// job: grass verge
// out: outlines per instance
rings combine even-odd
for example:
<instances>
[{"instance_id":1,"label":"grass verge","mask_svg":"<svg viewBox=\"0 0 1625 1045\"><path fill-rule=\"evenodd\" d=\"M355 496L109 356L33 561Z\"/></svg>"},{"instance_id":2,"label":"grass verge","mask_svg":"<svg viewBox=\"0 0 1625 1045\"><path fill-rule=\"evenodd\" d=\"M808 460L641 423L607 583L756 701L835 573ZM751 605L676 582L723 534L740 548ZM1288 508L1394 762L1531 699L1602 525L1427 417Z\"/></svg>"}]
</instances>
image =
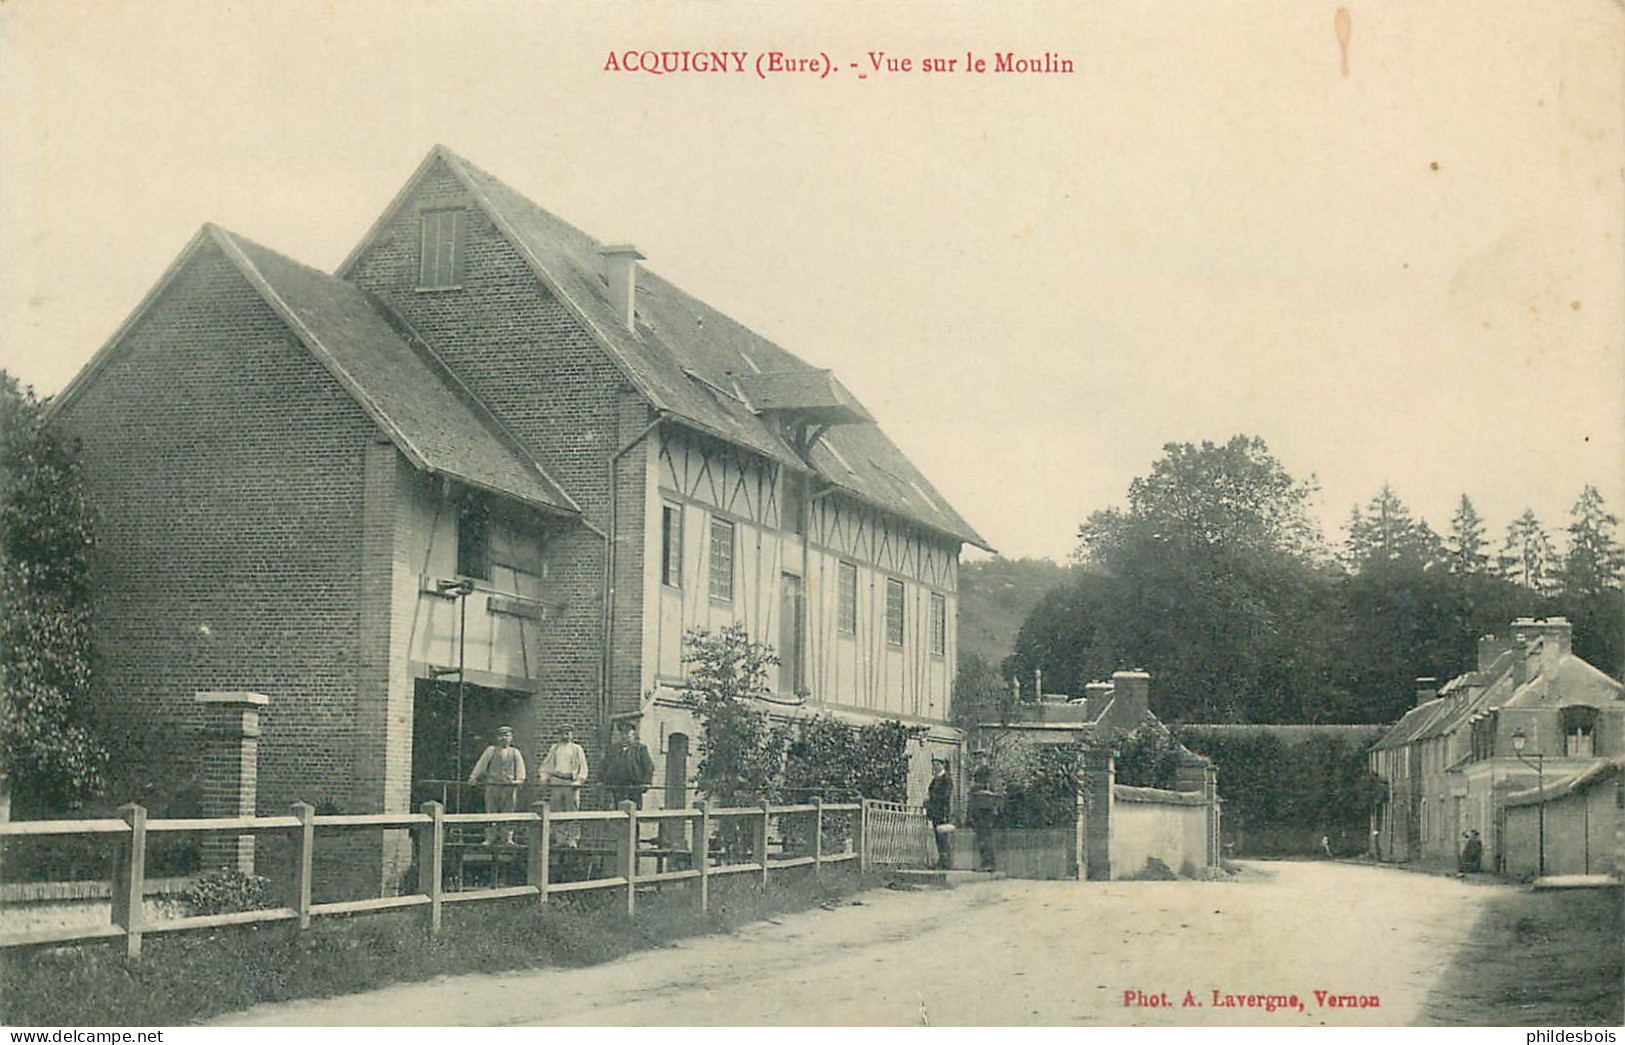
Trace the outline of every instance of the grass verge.
<instances>
[{"instance_id":1,"label":"grass verge","mask_svg":"<svg viewBox=\"0 0 1625 1045\"><path fill-rule=\"evenodd\" d=\"M0 955L0 1023L10 1026L157 1026L190 1024L261 1003L336 996L443 975L596 964L689 936L726 931L776 914L841 902L853 893L879 885L881 880L842 870L816 879L809 873L782 872L765 887L736 878L712 883L710 913L700 912L692 889L676 889L639 899L636 919L625 918L623 897L589 893L550 898L546 905L521 899L463 904L445 908L442 936L429 939L420 915L398 914L317 921L308 932L277 924L146 937L141 960L127 963L118 942Z\"/></svg>"},{"instance_id":2,"label":"grass verge","mask_svg":"<svg viewBox=\"0 0 1625 1045\"><path fill-rule=\"evenodd\" d=\"M1618 1026L1625 1022L1625 912L1619 887L1614 888L1514 893L1491 901L1425 1006L1428 1021L1433 1024L1484 1026Z\"/></svg>"}]
</instances>

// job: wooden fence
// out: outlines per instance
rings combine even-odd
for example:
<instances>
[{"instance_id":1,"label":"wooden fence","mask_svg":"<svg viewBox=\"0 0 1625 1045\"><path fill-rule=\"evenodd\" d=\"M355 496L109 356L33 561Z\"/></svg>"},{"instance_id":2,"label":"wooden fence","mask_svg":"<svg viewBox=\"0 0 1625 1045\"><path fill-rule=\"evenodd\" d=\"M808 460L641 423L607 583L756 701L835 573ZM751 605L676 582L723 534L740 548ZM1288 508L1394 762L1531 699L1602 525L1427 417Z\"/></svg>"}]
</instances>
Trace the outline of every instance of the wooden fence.
<instances>
[{"instance_id":1,"label":"wooden fence","mask_svg":"<svg viewBox=\"0 0 1625 1045\"><path fill-rule=\"evenodd\" d=\"M439 934L446 904L523 897L545 902L549 896L589 890L620 890L628 916L635 915L639 889L675 882L697 882L697 901L702 910L709 907L710 882L719 876L752 875L765 884L772 871L810 865L816 875L829 865L858 859L861 868L894 863L903 843L895 837L904 818L886 802L827 803L818 798L805 804L712 809L702 801L692 808L642 811L629 802L612 811L554 811L543 801L528 812L448 814L439 802L427 802L419 814L317 815L309 804L295 803L290 816L201 819L149 819L143 806L124 805L120 818L0 822L0 840L57 836L119 837L113 880L111 924L78 928L54 927L0 936L0 949L123 937L127 955L137 958L145 934L289 921L303 931L317 917L422 909L430 934ZM295 839L293 874L288 905L223 914L149 919L144 908L146 849L152 834L182 833L245 836L283 833ZM410 894L326 903L313 903L313 860L317 836L361 829L408 829L415 833L419 891ZM475 827L525 831L525 844L506 848L524 857L524 884L503 885L492 846L490 887L448 891L448 856L459 862L479 847L448 845L452 835ZM596 824L609 844L602 865L580 880L550 881L554 829L569 823ZM774 819L796 816L812 819L801 845L774 856L769 848ZM851 815L852 844L825 845L831 815ZM641 838L640 824L681 824L687 848L674 848L672 835ZM732 821L740 826L726 833L749 843L726 849L715 844L715 829ZM871 860L870 830L884 839ZM458 873L453 884L466 884Z\"/></svg>"}]
</instances>

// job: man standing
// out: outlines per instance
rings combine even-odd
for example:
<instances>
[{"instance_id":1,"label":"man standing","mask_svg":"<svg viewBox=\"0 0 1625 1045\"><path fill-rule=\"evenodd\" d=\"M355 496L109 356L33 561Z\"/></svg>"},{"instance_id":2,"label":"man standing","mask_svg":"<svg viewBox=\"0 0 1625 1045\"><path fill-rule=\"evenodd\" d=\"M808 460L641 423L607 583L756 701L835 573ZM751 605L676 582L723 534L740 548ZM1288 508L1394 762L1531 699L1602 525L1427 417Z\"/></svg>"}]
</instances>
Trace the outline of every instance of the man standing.
<instances>
[{"instance_id":1,"label":"man standing","mask_svg":"<svg viewBox=\"0 0 1625 1045\"><path fill-rule=\"evenodd\" d=\"M928 787L925 811L932 825L938 852L937 868L946 870L950 865L949 851L953 828L951 821L951 811L953 783L950 773L948 760L944 758L933 758L934 775Z\"/></svg>"},{"instance_id":2,"label":"man standing","mask_svg":"<svg viewBox=\"0 0 1625 1045\"><path fill-rule=\"evenodd\" d=\"M561 731L560 739L550 747L538 768L538 783L545 788L552 812L573 812L579 810L581 790L588 779L588 764L584 749L575 742L573 729L567 726ZM556 835L560 844L566 847L577 847L581 831L579 822L566 822L557 828Z\"/></svg>"},{"instance_id":3,"label":"man standing","mask_svg":"<svg viewBox=\"0 0 1625 1045\"><path fill-rule=\"evenodd\" d=\"M518 791L526 776L526 769L522 755L513 744L513 729L505 724L497 729L496 743L486 747L470 775L468 782L470 786L483 786L484 806L487 813L515 812L517 805ZM498 834L497 825L488 823L485 828L484 839L486 846L494 844ZM514 840L514 829L511 822L504 825L500 833L504 845L512 845Z\"/></svg>"},{"instance_id":4,"label":"man standing","mask_svg":"<svg viewBox=\"0 0 1625 1045\"><path fill-rule=\"evenodd\" d=\"M992 871L995 866L995 857L993 833L998 814L998 798L993 789L993 772L987 752L979 749L975 755L975 762L971 775L971 791L968 813L969 822L975 833L979 870Z\"/></svg>"},{"instance_id":5,"label":"man standing","mask_svg":"<svg viewBox=\"0 0 1625 1045\"><path fill-rule=\"evenodd\" d=\"M603 765L602 778L609 792L612 805L618 807L622 801L631 801L641 809L644 792L653 780L653 763L647 748L638 739L636 719L625 719L620 726L620 739L611 746Z\"/></svg>"}]
</instances>

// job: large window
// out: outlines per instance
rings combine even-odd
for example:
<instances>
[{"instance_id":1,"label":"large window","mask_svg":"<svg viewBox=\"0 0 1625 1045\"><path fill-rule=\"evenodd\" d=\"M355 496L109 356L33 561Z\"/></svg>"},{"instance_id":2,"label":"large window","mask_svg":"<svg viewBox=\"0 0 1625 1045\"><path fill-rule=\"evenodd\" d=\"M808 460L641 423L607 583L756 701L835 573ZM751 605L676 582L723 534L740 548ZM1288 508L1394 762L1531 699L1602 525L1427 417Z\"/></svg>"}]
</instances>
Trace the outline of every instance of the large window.
<instances>
[{"instance_id":1,"label":"large window","mask_svg":"<svg viewBox=\"0 0 1625 1045\"><path fill-rule=\"evenodd\" d=\"M838 563L838 600L837 633L847 635L855 635L857 628L857 610L858 596L857 567L853 563L842 561Z\"/></svg>"},{"instance_id":2,"label":"large window","mask_svg":"<svg viewBox=\"0 0 1625 1045\"><path fill-rule=\"evenodd\" d=\"M490 517L488 500L479 494L468 493L459 501L457 525L457 572L459 576L483 580L490 580Z\"/></svg>"},{"instance_id":3,"label":"large window","mask_svg":"<svg viewBox=\"0 0 1625 1045\"><path fill-rule=\"evenodd\" d=\"M419 289L447 289L459 286L462 280L466 212L462 208L424 211L422 217Z\"/></svg>"},{"instance_id":4,"label":"large window","mask_svg":"<svg viewBox=\"0 0 1625 1045\"><path fill-rule=\"evenodd\" d=\"M682 512L680 507L667 504L662 506L662 538L661 571L662 584L674 587L681 587L682 554Z\"/></svg>"},{"instance_id":5,"label":"large window","mask_svg":"<svg viewBox=\"0 0 1625 1045\"><path fill-rule=\"evenodd\" d=\"M710 530L710 548L709 593L711 598L723 601L732 601L734 590L734 524L728 520L712 518Z\"/></svg>"},{"instance_id":6,"label":"large window","mask_svg":"<svg viewBox=\"0 0 1625 1045\"><path fill-rule=\"evenodd\" d=\"M930 643L930 650L933 655L944 656L946 651L946 643L947 621L945 596L933 592L930 597L931 626Z\"/></svg>"},{"instance_id":7,"label":"large window","mask_svg":"<svg viewBox=\"0 0 1625 1045\"><path fill-rule=\"evenodd\" d=\"M886 641L889 646L900 647L904 645L905 625L904 586L902 580L888 579L886 583Z\"/></svg>"}]
</instances>

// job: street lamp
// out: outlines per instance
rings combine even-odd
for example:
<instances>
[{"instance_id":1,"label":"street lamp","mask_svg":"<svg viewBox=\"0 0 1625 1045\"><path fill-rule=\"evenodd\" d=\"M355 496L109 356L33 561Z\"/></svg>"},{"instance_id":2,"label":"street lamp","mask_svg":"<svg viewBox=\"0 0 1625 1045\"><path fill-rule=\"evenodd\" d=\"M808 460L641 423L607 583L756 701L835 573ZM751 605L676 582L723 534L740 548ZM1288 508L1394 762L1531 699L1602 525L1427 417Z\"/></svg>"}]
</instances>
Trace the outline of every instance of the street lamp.
<instances>
[{"instance_id":1,"label":"street lamp","mask_svg":"<svg viewBox=\"0 0 1625 1045\"><path fill-rule=\"evenodd\" d=\"M451 674L457 674L456 774L456 811L460 811L463 759L465 687L466 617L467 598L474 590L473 580L459 577L451 580L439 580L436 584L436 593L445 598L456 598L459 602L458 661L456 668L431 668L431 676L437 678Z\"/></svg>"},{"instance_id":2,"label":"street lamp","mask_svg":"<svg viewBox=\"0 0 1625 1045\"><path fill-rule=\"evenodd\" d=\"M1538 812L1538 876L1544 877L1546 869L1545 852L1545 799L1543 780L1543 771L1544 755L1538 752L1526 757L1524 753L1528 738L1520 727L1510 736L1514 753L1519 760L1528 764L1532 758L1537 772Z\"/></svg>"}]
</instances>

